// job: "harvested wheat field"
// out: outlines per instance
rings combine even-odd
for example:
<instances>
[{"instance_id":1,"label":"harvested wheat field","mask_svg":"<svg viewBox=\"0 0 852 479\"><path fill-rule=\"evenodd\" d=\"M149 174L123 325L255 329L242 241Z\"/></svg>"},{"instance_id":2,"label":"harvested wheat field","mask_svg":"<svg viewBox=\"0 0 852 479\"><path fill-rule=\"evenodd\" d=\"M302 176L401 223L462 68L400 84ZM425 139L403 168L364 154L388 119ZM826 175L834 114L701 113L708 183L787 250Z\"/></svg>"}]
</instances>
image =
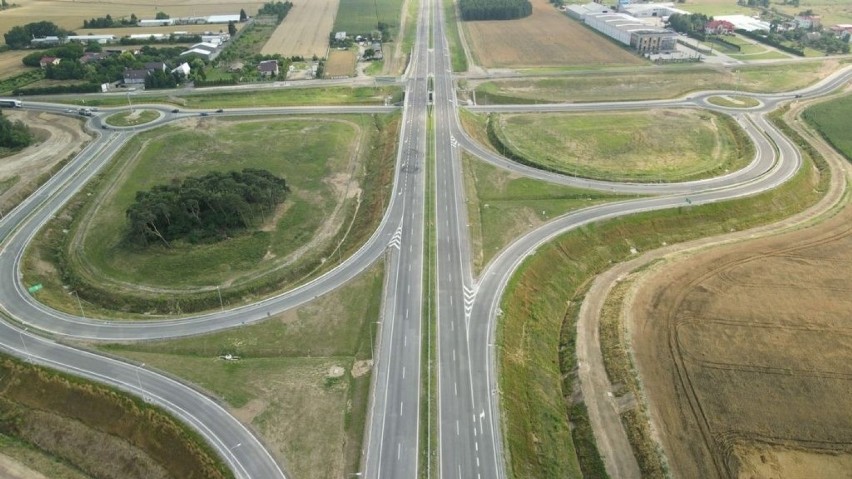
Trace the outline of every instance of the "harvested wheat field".
<instances>
[{"instance_id":1,"label":"harvested wheat field","mask_svg":"<svg viewBox=\"0 0 852 479\"><path fill-rule=\"evenodd\" d=\"M325 65L324 76L327 78L335 78L339 77L352 76L355 71L356 57L355 53L349 50L331 50Z\"/></svg>"},{"instance_id":2,"label":"harvested wheat field","mask_svg":"<svg viewBox=\"0 0 852 479\"><path fill-rule=\"evenodd\" d=\"M596 65L638 65L646 63L642 58L560 12L546 0L531 0L533 7L532 15L523 19L503 21L481 21L461 22L476 64L486 67L518 67Z\"/></svg>"},{"instance_id":3,"label":"harvested wheat field","mask_svg":"<svg viewBox=\"0 0 852 479\"><path fill-rule=\"evenodd\" d=\"M658 269L643 281L625 310L630 311L633 349L656 428L668 457L674 477L730 478L852 478L852 268L852 206L847 205L843 211L825 223L803 230L713 250Z\"/></svg>"},{"instance_id":4,"label":"harvested wheat field","mask_svg":"<svg viewBox=\"0 0 852 479\"><path fill-rule=\"evenodd\" d=\"M153 19L157 11L163 11L172 17L201 16L220 14L238 14L242 8L252 17L262 5L263 1L212 2L205 0L160 0L145 2L137 0L106 0L96 1L54 0L16 0L8 2L19 6L0 12L0 34L9 31L13 26L40 21L50 21L64 28L72 30L82 29L83 20L110 15L115 18L129 17L133 12L141 19ZM124 30L128 35L142 30L142 27L130 27ZM226 25L210 24L207 29L217 31ZM185 31L190 29L179 26L173 28Z\"/></svg>"},{"instance_id":5,"label":"harvested wheat field","mask_svg":"<svg viewBox=\"0 0 852 479\"><path fill-rule=\"evenodd\" d=\"M263 47L261 51L262 54L280 54L286 57L299 56L308 58L313 56L324 57L328 47L329 37L340 0L293 0L294 6Z\"/></svg>"}]
</instances>

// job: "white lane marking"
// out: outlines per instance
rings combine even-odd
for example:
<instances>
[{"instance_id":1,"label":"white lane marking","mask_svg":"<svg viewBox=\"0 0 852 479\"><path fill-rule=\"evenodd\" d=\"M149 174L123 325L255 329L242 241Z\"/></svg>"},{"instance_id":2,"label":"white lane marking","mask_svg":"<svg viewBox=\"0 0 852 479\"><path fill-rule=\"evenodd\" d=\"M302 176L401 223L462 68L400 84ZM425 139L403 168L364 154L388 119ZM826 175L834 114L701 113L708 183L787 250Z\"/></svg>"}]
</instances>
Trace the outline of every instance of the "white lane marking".
<instances>
[{"instance_id":1,"label":"white lane marking","mask_svg":"<svg viewBox=\"0 0 852 479\"><path fill-rule=\"evenodd\" d=\"M398 443L398 450L397 459L399 462L401 451L401 443Z\"/></svg>"},{"instance_id":2,"label":"white lane marking","mask_svg":"<svg viewBox=\"0 0 852 479\"><path fill-rule=\"evenodd\" d=\"M458 396L457 387L457 383L454 383L454 391L456 396Z\"/></svg>"},{"instance_id":3,"label":"white lane marking","mask_svg":"<svg viewBox=\"0 0 852 479\"><path fill-rule=\"evenodd\" d=\"M454 350L452 350L453 360L455 363L456 359L456 353L455 348Z\"/></svg>"},{"instance_id":4,"label":"white lane marking","mask_svg":"<svg viewBox=\"0 0 852 479\"><path fill-rule=\"evenodd\" d=\"M403 367L402 372L402 377L404 380L405 376L405 367Z\"/></svg>"},{"instance_id":5,"label":"white lane marking","mask_svg":"<svg viewBox=\"0 0 852 479\"><path fill-rule=\"evenodd\" d=\"M456 421L456 429L457 435L460 435L459 421L457 419Z\"/></svg>"},{"instance_id":6,"label":"white lane marking","mask_svg":"<svg viewBox=\"0 0 852 479\"><path fill-rule=\"evenodd\" d=\"M400 416L404 415L403 414L403 401L401 401L400 404Z\"/></svg>"},{"instance_id":7,"label":"white lane marking","mask_svg":"<svg viewBox=\"0 0 852 479\"><path fill-rule=\"evenodd\" d=\"M407 336L404 336L404 346L407 346Z\"/></svg>"},{"instance_id":8,"label":"white lane marking","mask_svg":"<svg viewBox=\"0 0 852 479\"><path fill-rule=\"evenodd\" d=\"M409 310L407 307L405 313L405 318L408 319L409 315Z\"/></svg>"},{"instance_id":9,"label":"white lane marking","mask_svg":"<svg viewBox=\"0 0 852 479\"><path fill-rule=\"evenodd\" d=\"M478 451L478 441L476 441L475 444L475 449L477 453Z\"/></svg>"}]
</instances>

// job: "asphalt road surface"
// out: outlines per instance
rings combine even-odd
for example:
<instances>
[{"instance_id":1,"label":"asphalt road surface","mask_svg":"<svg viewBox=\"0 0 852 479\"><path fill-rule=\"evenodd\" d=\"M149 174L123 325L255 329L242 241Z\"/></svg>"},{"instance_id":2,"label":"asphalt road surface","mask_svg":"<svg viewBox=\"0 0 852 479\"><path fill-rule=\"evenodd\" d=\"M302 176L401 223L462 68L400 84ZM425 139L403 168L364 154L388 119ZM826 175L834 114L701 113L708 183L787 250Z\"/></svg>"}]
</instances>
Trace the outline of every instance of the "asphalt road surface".
<instances>
[{"instance_id":1,"label":"asphalt road surface","mask_svg":"<svg viewBox=\"0 0 852 479\"><path fill-rule=\"evenodd\" d=\"M167 409L199 431L223 457L239 478L273 479L286 476L257 438L211 399L185 385L136 365L74 349L51 340L53 336L115 341L177 337L215 331L263 320L268 316L301 305L344 284L382 257L386 260L386 282L364 456L362 477L416 478L419 472L421 381L423 290L428 99L428 77L433 78L434 173L435 211L435 295L437 330L437 430L440 476L446 478L505 478L493 343L500 298L511 275L525 257L553 237L584 224L643 211L714 202L754 194L773 188L790 178L802 162L797 150L763 116L785 101L824 95L850 81L850 67L811 87L785 94L754 95L762 105L748 110L722 108L708 104L706 98L723 92L707 92L669 101L471 107L476 111L507 112L592 111L684 107L710 108L732 114L756 144L756 156L748 167L718 178L675 184L625 184L590 180L545 172L512 162L475 143L460 127L441 3L431 0L421 2L414 49L404 82L406 94L392 199L380 226L364 246L335 269L306 284L256 303L226 311L167 321L109 322L57 312L34 301L20 281L20 263L25 247L41 226L96 174L135 133L178 119L199 115L202 110L171 112L172 106L145 106L160 111L160 118L143 127L102 128L101 119L116 109L100 112L89 122L99 137L27 199L0 220L0 305L9 322L0 323L0 349L28 360L119 387ZM607 191L642 194L644 198L591 207L564 215L517 239L489 264L478 279L472 275L460 154L463 150L507 170L551 182ZM393 111L395 107L294 107L255 109L231 109L210 115L377 113ZM70 115L67 105L26 102L24 107ZM594 397L593 386L583 385L585 397ZM620 454L633 454L628 448L620 447ZM596 434L602 432L592 414Z\"/></svg>"}]
</instances>

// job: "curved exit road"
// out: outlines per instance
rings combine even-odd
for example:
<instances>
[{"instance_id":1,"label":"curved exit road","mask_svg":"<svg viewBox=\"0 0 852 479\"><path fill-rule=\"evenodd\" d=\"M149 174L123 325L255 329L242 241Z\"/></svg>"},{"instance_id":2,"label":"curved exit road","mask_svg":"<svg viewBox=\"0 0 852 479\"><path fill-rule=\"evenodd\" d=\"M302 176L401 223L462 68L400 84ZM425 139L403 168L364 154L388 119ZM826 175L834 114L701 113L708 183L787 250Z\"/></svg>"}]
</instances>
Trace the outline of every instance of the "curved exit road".
<instances>
[{"instance_id":1,"label":"curved exit road","mask_svg":"<svg viewBox=\"0 0 852 479\"><path fill-rule=\"evenodd\" d=\"M231 310L175 320L119 323L83 318L53 310L34 301L20 281L20 262L27 244L42 225L82 188L140 128L101 129L100 116L91 121L100 136L55 176L0 221L0 305L14 323L0 323L0 347L13 355L125 389L167 409L197 429L217 450L239 478L277 479L286 476L257 438L214 401L187 386L139 366L77 350L32 333L36 329L52 335L97 340L140 340L200 334L253 322L304 303L337 288L384 256L387 263L382 319L363 465L362 477L414 478L419 476L421 368L423 277L427 134L428 77L434 80L435 176L435 208L438 407L437 415L440 476L446 478L500 478L506 476L501 442L493 344L499 302L508 281L522 260L550 239L580 225L637 212L674 207L686 203L701 204L754 194L773 188L790 178L802 162L796 149L762 115L796 96L817 97L846 84L852 76L850 67L807 89L781 95L754 95L762 105L751 110L732 110L709 105L705 99L722 91L696 94L684 99L666 101L472 107L476 111L510 112L587 111L682 107L714 108L733 115L756 144L756 156L748 167L718 178L677 184L625 184L588 180L544 172L512 162L475 143L460 127L441 3L431 0L421 2L414 49L404 85L406 93L392 199L377 231L355 254L321 277L277 296ZM517 239L488 265L478 279L472 275L460 154L463 149L488 162L526 176L573 186L649 196L641 199L606 204L566 214ZM376 113L394 111L394 107L298 107L229 110L219 115L279 114ZM147 128L200 113L185 111L171 114L171 107L161 106L161 117ZM68 106L27 102L26 107L63 114ZM604 438L619 454L632 456L629 446L616 437ZM629 456L606 464L619 477L633 474L610 463L629 464ZM597 434L605 411L589 410ZM595 397L590 385L582 384L588 398Z\"/></svg>"}]
</instances>

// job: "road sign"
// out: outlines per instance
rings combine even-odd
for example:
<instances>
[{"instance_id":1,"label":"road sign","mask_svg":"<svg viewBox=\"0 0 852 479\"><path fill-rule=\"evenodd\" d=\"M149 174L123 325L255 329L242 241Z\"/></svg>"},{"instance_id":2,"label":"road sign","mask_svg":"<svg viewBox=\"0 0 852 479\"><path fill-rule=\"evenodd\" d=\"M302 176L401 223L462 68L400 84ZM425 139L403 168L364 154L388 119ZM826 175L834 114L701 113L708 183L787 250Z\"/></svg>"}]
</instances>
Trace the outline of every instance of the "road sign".
<instances>
[{"instance_id":1,"label":"road sign","mask_svg":"<svg viewBox=\"0 0 852 479\"><path fill-rule=\"evenodd\" d=\"M27 288L29 293L34 293L38 291L43 288L43 285L40 283Z\"/></svg>"}]
</instances>

